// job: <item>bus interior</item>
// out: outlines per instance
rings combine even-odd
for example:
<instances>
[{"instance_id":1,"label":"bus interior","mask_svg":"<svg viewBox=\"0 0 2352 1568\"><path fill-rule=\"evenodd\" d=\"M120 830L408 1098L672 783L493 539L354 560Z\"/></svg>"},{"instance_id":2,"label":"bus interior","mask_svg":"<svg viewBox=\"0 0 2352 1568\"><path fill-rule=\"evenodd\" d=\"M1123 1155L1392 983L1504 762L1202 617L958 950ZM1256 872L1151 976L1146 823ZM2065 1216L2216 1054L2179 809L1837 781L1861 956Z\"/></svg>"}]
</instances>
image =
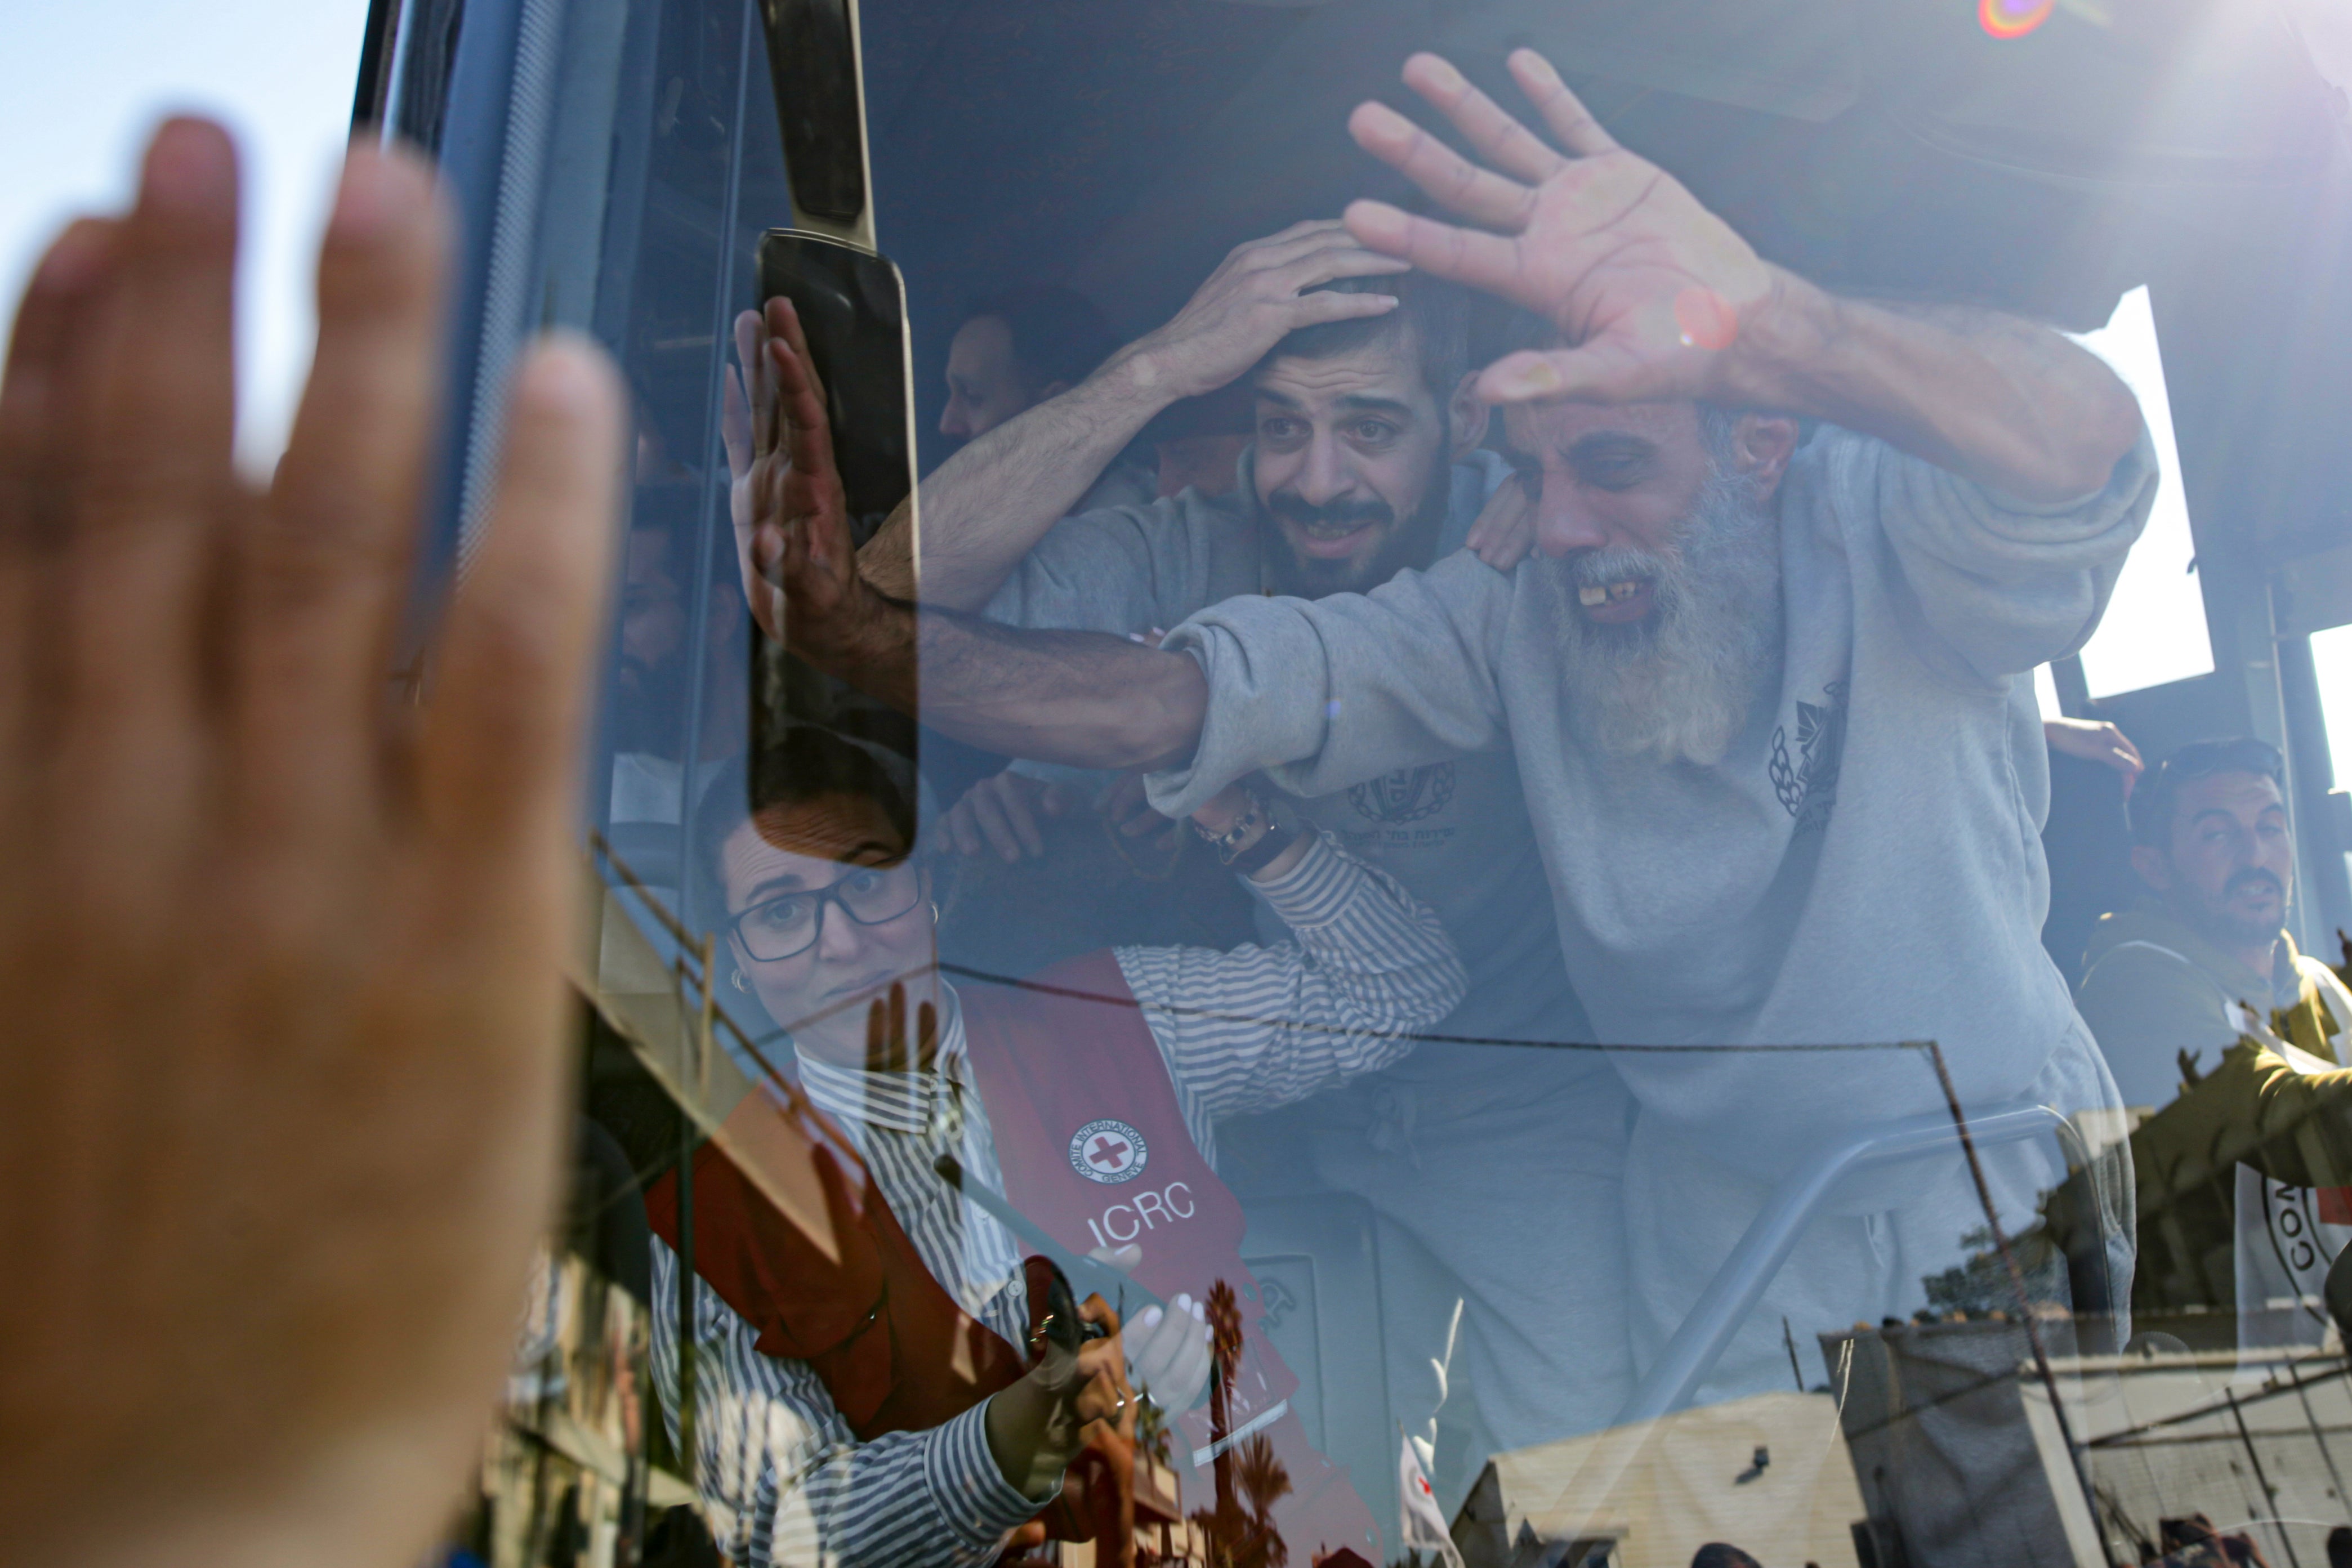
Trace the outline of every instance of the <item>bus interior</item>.
<instances>
[{"instance_id":1,"label":"bus interior","mask_svg":"<svg viewBox=\"0 0 2352 1568\"><path fill-rule=\"evenodd\" d=\"M585 331L618 360L636 405L623 580L584 811L580 1113L573 1201L549 1241L479 1495L447 1560L509 1563L1066 1563L1929 1568L1932 1563L2338 1563L2352 1542L2351 1176L2265 1175L2265 1139L2318 1170L2336 1098L2292 1122L1974 1078L1960 1046L1939 1089L1919 1044L1940 1027L1925 1003L1915 1027L1885 994L1937 967L1923 994L2082 984L2102 917L2149 898L2126 804L2162 759L2219 737L2272 747L2281 830L2291 836L2284 927L2295 950L2352 969L2352 799L2333 773L2318 639L2352 622L2352 35L2330 9L2285 0L374 0L354 118L437 158L464 220L457 394L428 570L461 574L497 435L494 392L528 333ZM749 610L730 505L742 313L792 299L824 382L852 530L862 544L903 512L929 553L934 494L977 434L948 409L959 332L990 302L1045 287L1090 303L1110 346L1167 324L1236 247L1357 200L1443 206L1364 152L1349 112L1378 101L1471 152L1398 73L1416 52L1442 55L1507 111L1535 123L1506 59L1533 49L1622 147L1669 173L1767 261L1840 297L1895 309L1969 308L2081 337L2144 297L2186 516L2165 607L2130 646L2210 644L2200 674L2086 673L2080 643L2005 678L2047 717L2115 726L2148 771L2061 754L2022 768L2040 843L2000 852L2046 898L2044 956L2016 956L1983 932L1891 943L1867 994L1817 998L1815 1038L1717 1037L1685 1019L1631 1040L1593 1017L1491 1039L1433 1018L1363 1027L1419 1051L1281 1094L1187 1087L1186 1054L1340 1038L1294 1019L1232 1023L1221 984L1267 954L1318 951L1181 827L1126 835L1103 817L1110 770L1035 769L1024 789L1058 791L1029 856L970 852L947 820L1013 761L788 653ZM1022 1171L1064 1157L1107 1199L1154 1195L1082 1168L1087 1147L1212 1173L1244 1226L1201 1406L1126 1416L1119 1466L1060 1494L1073 1520L983 1540L894 1534L874 1520L927 1518L907 1470L872 1520L857 1511L856 1457L923 1437L938 1421L865 1419L818 1358L770 1354L792 1336L794 1291L851 1270L878 1204L925 1247L1050 1260L1082 1298L1128 1287L1044 1207L1025 1215ZM1065 1094L1032 1118L988 1087L981 1135L927 1199L890 1196L885 1138L850 1125L794 1020L752 983L720 811L878 789L906 840L863 874L921 864L937 944L924 982L943 1025L992 988L1062 1005L1068 965L1116 955L1171 1066L1184 1133ZM1427 768L1351 786L1370 827L1328 838L1433 898L1381 855L1455 831ZM1765 985L1737 912L1697 920L1682 967L1696 987ZM2310 1074L2348 1066L2350 1012L2296 1035L2280 1017L2248 1025ZM920 1078L896 1002L872 1022L868 1072ZM1680 1107L1787 1124L1752 1160ZM1152 492L1146 424L1117 461L1144 476L1134 517L1172 519L1188 505ZM948 1285L948 1307L1013 1341L978 1275ZM1468 368L1502 352L1509 327L1474 299ZM1457 831L1524 873L1538 858L1472 823ZM1101 1051L1116 1030L1080 1013L1055 1049ZM816 904L816 942L884 912ZM1264 432L1209 396L1192 400L1237 443ZM944 1244L908 1206L933 1200L963 1228ZM2187 1107L2231 1042L2179 1072ZM739 1294L745 1276L782 1302L772 1325ZM1496 414L1481 447L1503 467L1509 422Z\"/></svg>"}]
</instances>

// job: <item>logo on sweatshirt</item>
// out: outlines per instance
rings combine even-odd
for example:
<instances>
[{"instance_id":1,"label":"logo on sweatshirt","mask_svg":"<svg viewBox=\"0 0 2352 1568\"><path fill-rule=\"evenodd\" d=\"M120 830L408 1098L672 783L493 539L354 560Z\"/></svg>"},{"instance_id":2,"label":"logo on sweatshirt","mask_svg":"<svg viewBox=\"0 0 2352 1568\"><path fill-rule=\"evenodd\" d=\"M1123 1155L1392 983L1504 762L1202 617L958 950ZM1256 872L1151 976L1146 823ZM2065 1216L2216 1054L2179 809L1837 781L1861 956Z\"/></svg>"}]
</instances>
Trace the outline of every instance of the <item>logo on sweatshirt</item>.
<instances>
[{"instance_id":1,"label":"logo on sweatshirt","mask_svg":"<svg viewBox=\"0 0 2352 1568\"><path fill-rule=\"evenodd\" d=\"M1399 769L1349 789L1349 801L1361 815L1376 821L1391 824L1409 822L1426 818L1444 809L1454 793L1456 782L1454 764L1443 762L1413 768Z\"/></svg>"},{"instance_id":2,"label":"logo on sweatshirt","mask_svg":"<svg viewBox=\"0 0 2352 1568\"><path fill-rule=\"evenodd\" d=\"M1148 1146L1138 1128L1118 1119L1097 1119L1079 1128L1069 1143L1069 1160L1075 1171L1090 1181L1104 1184L1123 1184L1142 1174L1148 1158Z\"/></svg>"},{"instance_id":3,"label":"logo on sweatshirt","mask_svg":"<svg viewBox=\"0 0 2352 1568\"><path fill-rule=\"evenodd\" d=\"M1848 689L1845 682L1831 682L1824 687L1822 704L1797 702L1797 757L1790 756L1786 726L1775 727L1768 771L1780 803L1796 821L1794 831L1799 835L1824 828L1835 799L1846 727Z\"/></svg>"}]
</instances>

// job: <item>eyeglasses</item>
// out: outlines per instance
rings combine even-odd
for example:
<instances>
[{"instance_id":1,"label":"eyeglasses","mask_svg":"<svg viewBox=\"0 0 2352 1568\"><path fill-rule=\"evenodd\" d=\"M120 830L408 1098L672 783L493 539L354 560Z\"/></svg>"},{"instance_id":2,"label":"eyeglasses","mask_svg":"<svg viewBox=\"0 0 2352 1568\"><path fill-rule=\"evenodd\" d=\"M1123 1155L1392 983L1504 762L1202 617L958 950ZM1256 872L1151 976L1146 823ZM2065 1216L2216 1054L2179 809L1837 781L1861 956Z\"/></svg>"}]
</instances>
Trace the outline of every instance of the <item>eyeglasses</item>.
<instances>
[{"instance_id":1,"label":"eyeglasses","mask_svg":"<svg viewBox=\"0 0 2352 1568\"><path fill-rule=\"evenodd\" d=\"M920 899L920 876L909 861L890 867L859 867L825 888L787 894L755 905L731 916L729 925L751 958L764 963L793 957L809 949L819 939L825 906L836 904L846 916L859 925L875 926L907 915Z\"/></svg>"}]
</instances>

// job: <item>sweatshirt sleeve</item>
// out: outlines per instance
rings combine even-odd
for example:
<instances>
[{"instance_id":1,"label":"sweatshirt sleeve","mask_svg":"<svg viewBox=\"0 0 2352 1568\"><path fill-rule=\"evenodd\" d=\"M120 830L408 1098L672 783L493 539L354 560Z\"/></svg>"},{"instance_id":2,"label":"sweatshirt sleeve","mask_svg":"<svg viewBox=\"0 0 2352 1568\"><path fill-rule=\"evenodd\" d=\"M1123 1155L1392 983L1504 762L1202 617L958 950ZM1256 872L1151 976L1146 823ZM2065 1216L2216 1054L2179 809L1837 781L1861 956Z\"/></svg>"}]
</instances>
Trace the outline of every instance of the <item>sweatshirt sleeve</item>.
<instances>
[{"instance_id":1,"label":"sweatshirt sleeve","mask_svg":"<svg viewBox=\"0 0 2352 1568\"><path fill-rule=\"evenodd\" d=\"M1181 1091L1212 1117L1271 1109L1394 1061L1412 1048L1407 1031L1434 1024L1459 1005L1466 982L1457 954L1438 919L1391 879L1318 836L1294 868L1273 882L1251 884L1292 930L1296 942L1224 950L1186 946L1120 947L1114 954Z\"/></svg>"},{"instance_id":2,"label":"sweatshirt sleeve","mask_svg":"<svg viewBox=\"0 0 2352 1568\"><path fill-rule=\"evenodd\" d=\"M1062 519L1022 559L982 611L986 619L1022 628L1126 633L1171 626L1213 596L1211 578L1230 573L1234 563L1217 559L1237 525L1195 491L1143 506L1119 506L1077 514Z\"/></svg>"},{"instance_id":3,"label":"sweatshirt sleeve","mask_svg":"<svg viewBox=\"0 0 2352 1568\"><path fill-rule=\"evenodd\" d=\"M1425 573L1407 570L1367 594L1336 594L1318 600L1247 597L1214 604L1174 629L1162 646L1192 653L1206 674L1210 695L1198 746L1187 764L1146 777L1152 806L1171 818L1187 815L1238 777L1264 769L1281 789L1303 797L1323 796L1387 772L1485 748L1499 738L1504 722L1496 659L1511 603L1513 581L1465 552L1448 557Z\"/></svg>"},{"instance_id":4,"label":"sweatshirt sleeve","mask_svg":"<svg viewBox=\"0 0 2352 1568\"><path fill-rule=\"evenodd\" d=\"M700 1280L696 1280L696 1487L731 1515L732 1531L719 1540L730 1561L760 1568L774 1563L825 1563L845 1568L975 1568L996 1560L1005 1534L1042 1509L1005 1481L986 1445L984 1401L937 1427L858 1442L808 1364L764 1355L753 1348L754 1331ZM678 1404L676 1313L656 1311L650 1362L664 1416L675 1447ZM653 1296L657 1302L675 1300L677 1257L657 1237L653 1242Z\"/></svg>"},{"instance_id":5,"label":"sweatshirt sleeve","mask_svg":"<svg viewBox=\"0 0 2352 1568\"><path fill-rule=\"evenodd\" d=\"M1885 550L1879 564L1898 603L1916 608L1906 620L1926 655L1959 679L1999 681L2079 650L2097 627L2129 549L2146 524L2159 480L2152 443L2146 430L2115 466L2105 487L2073 503L2038 504L2016 500L1878 441L1832 429L1822 435L1830 496L1849 537L1875 535Z\"/></svg>"}]
</instances>

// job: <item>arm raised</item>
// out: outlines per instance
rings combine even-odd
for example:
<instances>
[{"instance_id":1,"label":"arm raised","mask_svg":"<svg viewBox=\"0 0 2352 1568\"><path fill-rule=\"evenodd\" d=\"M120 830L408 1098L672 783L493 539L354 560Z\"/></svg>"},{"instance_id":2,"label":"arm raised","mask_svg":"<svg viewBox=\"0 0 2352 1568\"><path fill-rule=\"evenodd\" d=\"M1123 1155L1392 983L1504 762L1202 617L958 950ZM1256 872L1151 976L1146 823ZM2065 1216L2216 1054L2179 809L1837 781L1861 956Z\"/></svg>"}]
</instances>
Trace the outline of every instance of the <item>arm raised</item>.
<instances>
[{"instance_id":1,"label":"arm raised","mask_svg":"<svg viewBox=\"0 0 2352 1568\"><path fill-rule=\"evenodd\" d=\"M1192 659L1106 634L1017 631L953 612L924 610L879 591L859 570L834 461L824 402L792 305L778 299L742 328L749 390L730 388L728 440L736 474L734 525L747 600L762 631L809 662L957 738L1009 755L1101 768L1164 766L1188 756L1206 706L1206 685Z\"/></svg>"},{"instance_id":2,"label":"arm raised","mask_svg":"<svg viewBox=\"0 0 2352 1568\"><path fill-rule=\"evenodd\" d=\"M1836 298L1759 257L1745 240L1664 171L1618 145L1538 54L1521 48L1509 68L1564 152L1538 138L1436 56L1415 55L1403 79L1447 116L1490 165L1476 167L1384 105L1364 103L1349 120L1356 141L1478 227L1456 227L1371 201L1351 204L1345 222L1367 246L1512 300L1553 322L1568 346L1511 354L1485 371L1478 390L1488 401L1703 402L1810 415L1865 434L2020 500L2039 505L2074 500L2098 490L2137 438L2141 416L2131 393L2096 357L2056 333L1989 310L1906 310Z\"/></svg>"},{"instance_id":3,"label":"arm raised","mask_svg":"<svg viewBox=\"0 0 2352 1568\"><path fill-rule=\"evenodd\" d=\"M1395 307L1393 296L1311 291L1335 279L1404 271L1405 264L1360 246L1337 220L1314 220L1235 247L1169 323L1120 350L1084 382L981 435L948 460L921 486L922 538L914 539L911 506L901 506L859 552L860 570L888 594L909 601L916 596L915 548L919 541L922 601L953 609L977 612L1033 546L1077 503L1102 470L1155 414L1177 401L1215 391L1244 373L1291 330L1318 323L1382 313Z\"/></svg>"}]
</instances>

